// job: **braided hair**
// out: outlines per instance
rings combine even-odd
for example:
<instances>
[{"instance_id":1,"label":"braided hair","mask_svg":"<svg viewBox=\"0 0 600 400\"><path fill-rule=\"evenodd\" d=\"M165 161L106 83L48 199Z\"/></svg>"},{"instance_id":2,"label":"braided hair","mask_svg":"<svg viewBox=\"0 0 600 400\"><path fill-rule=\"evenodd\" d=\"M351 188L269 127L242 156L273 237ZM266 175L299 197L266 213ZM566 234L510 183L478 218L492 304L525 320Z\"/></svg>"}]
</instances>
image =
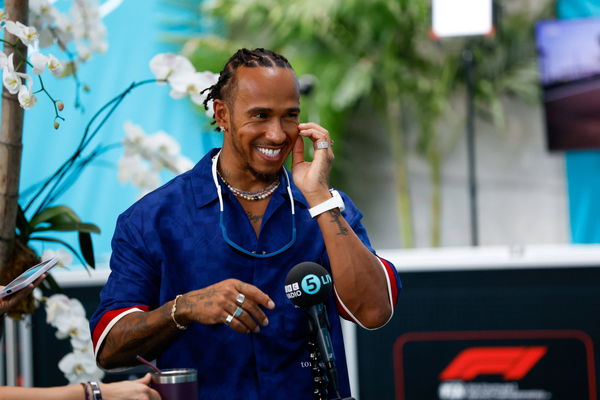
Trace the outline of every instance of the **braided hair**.
<instances>
[{"instance_id":1,"label":"braided hair","mask_svg":"<svg viewBox=\"0 0 600 400\"><path fill-rule=\"evenodd\" d=\"M242 48L237 51L226 63L223 69L219 74L219 78L216 84L203 90L201 93L208 92L203 104L208 111L208 101L221 100L228 101L236 85L235 72L240 66L245 67L275 67L292 69L291 65L285 57L270 50L262 48L257 48L253 50ZM214 118L210 125L217 124ZM220 130L217 126L216 131Z\"/></svg>"}]
</instances>

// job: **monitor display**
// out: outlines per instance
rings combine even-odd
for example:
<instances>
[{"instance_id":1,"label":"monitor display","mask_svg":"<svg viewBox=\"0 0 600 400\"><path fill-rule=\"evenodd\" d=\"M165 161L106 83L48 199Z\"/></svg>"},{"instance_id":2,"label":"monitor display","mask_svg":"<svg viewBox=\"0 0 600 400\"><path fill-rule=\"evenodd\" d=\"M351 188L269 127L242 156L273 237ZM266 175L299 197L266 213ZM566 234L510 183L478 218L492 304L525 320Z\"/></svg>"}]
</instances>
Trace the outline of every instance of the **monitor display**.
<instances>
[{"instance_id":1,"label":"monitor display","mask_svg":"<svg viewBox=\"0 0 600 400\"><path fill-rule=\"evenodd\" d=\"M540 81L542 85L548 148L552 150L600 149L600 18L544 21L538 24L535 29L539 61Z\"/></svg>"}]
</instances>

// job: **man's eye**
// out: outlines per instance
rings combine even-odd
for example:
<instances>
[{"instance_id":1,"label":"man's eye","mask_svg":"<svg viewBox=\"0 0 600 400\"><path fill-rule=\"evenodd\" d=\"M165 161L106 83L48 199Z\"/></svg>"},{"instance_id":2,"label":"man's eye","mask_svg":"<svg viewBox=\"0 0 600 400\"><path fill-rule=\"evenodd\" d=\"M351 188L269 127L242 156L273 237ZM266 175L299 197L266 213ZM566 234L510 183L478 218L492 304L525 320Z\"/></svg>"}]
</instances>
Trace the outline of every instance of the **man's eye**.
<instances>
[{"instance_id":1,"label":"man's eye","mask_svg":"<svg viewBox=\"0 0 600 400\"><path fill-rule=\"evenodd\" d=\"M298 113L289 113L288 116L290 118L297 119L299 115Z\"/></svg>"},{"instance_id":2,"label":"man's eye","mask_svg":"<svg viewBox=\"0 0 600 400\"><path fill-rule=\"evenodd\" d=\"M254 115L256 118L263 119L267 118L267 114L265 113L257 113Z\"/></svg>"}]
</instances>

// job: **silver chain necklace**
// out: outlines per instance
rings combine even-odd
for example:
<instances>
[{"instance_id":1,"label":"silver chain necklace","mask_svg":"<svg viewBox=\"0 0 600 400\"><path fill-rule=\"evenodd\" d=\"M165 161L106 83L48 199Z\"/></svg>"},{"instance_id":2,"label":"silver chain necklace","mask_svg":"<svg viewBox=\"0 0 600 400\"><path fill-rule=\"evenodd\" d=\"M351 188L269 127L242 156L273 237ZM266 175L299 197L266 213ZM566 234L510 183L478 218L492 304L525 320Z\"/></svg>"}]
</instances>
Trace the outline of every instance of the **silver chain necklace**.
<instances>
[{"instance_id":1,"label":"silver chain necklace","mask_svg":"<svg viewBox=\"0 0 600 400\"><path fill-rule=\"evenodd\" d=\"M225 184L233 194L236 197L251 201L256 201L264 199L272 195L278 187L280 183L279 178L278 178L272 183L268 186L262 189L255 191L245 191L234 187L229 184L217 169L218 175Z\"/></svg>"}]
</instances>

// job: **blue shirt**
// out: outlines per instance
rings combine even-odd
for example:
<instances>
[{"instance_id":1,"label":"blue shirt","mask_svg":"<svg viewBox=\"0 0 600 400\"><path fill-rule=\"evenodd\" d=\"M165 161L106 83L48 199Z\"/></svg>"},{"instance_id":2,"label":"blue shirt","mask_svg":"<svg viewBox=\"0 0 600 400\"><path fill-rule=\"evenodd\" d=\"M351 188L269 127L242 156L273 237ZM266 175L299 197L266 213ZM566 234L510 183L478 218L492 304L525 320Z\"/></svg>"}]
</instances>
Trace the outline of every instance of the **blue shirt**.
<instances>
[{"instance_id":1,"label":"blue shirt","mask_svg":"<svg viewBox=\"0 0 600 400\"><path fill-rule=\"evenodd\" d=\"M192 323L165 347L158 360L158 368L194 368L198 370L199 399L240 400L277 399L303 400L312 399L313 383L307 348L307 316L285 297L284 280L289 270L299 262L312 261L331 269L318 223L310 217L306 200L298 188L292 183L297 234L295 243L283 253L267 258L254 258L237 251L224 241L219 224L219 203L211 171L211 158L217 153L215 148L193 168L140 200L119 216L112 243L111 274L101 293L101 303L90 321L96 355L106 334L116 319L135 308L145 311L154 309L182 294L232 278L254 285L269 295L276 305L274 310L265 310L270 324L258 333L240 334L223 324L211 325ZM230 239L245 249L269 253L278 250L290 241L292 232L292 219L286 179L282 176L280 185L269 201L258 238L240 203L223 184L224 222ZM327 305L331 334L339 372L341 394L346 398L350 393L340 322L335 300L330 298ZM366 232L360 221L362 215L346 195L342 194L346 208L342 215L365 245L372 251ZM386 263L393 288L396 293L400 286L395 270Z\"/></svg>"}]
</instances>

